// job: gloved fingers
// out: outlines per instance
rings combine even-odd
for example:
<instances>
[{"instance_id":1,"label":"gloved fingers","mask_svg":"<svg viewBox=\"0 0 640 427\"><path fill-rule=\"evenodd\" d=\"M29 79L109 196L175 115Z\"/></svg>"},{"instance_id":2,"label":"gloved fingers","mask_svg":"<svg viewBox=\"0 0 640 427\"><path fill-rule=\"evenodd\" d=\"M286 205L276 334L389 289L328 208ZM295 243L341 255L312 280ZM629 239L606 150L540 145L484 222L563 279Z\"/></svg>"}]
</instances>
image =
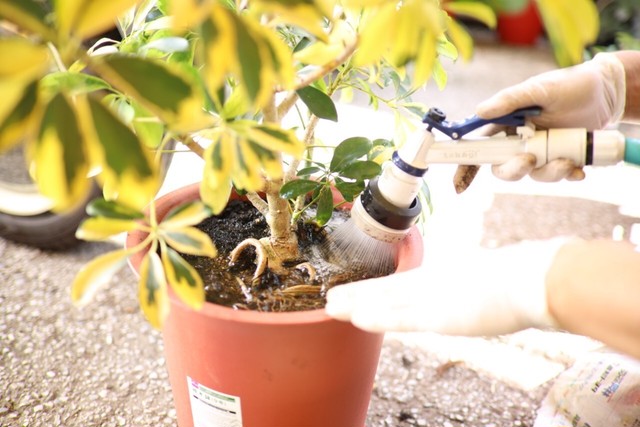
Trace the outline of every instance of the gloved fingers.
<instances>
[{"instance_id":1,"label":"gloved fingers","mask_svg":"<svg viewBox=\"0 0 640 427\"><path fill-rule=\"evenodd\" d=\"M525 176L529 174L534 170L537 159L532 153L524 153L514 157L501 165L492 165L492 172L495 177L507 181L516 181L521 179Z\"/></svg>"},{"instance_id":2,"label":"gloved fingers","mask_svg":"<svg viewBox=\"0 0 640 427\"><path fill-rule=\"evenodd\" d=\"M518 109L537 105L544 106L547 102L547 92L540 85L533 83L534 79L530 79L523 82L504 89L498 92L491 97L477 105L476 110L476 116L486 119L491 119L508 114Z\"/></svg>"},{"instance_id":3,"label":"gloved fingers","mask_svg":"<svg viewBox=\"0 0 640 427\"><path fill-rule=\"evenodd\" d=\"M584 178L584 172L581 168L577 167L573 161L565 158L553 160L542 166L531 171L530 175L532 179L541 182L556 182L563 179L576 180L580 180Z\"/></svg>"},{"instance_id":4,"label":"gloved fingers","mask_svg":"<svg viewBox=\"0 0 640 427\"><path fill-rule=\"evenodd\" d=\"M453 180L454 187L457 194L464 192L471 184L476 175L479 170L479 165L459 165L456 170Z\"/></svg>"}]
</instances>

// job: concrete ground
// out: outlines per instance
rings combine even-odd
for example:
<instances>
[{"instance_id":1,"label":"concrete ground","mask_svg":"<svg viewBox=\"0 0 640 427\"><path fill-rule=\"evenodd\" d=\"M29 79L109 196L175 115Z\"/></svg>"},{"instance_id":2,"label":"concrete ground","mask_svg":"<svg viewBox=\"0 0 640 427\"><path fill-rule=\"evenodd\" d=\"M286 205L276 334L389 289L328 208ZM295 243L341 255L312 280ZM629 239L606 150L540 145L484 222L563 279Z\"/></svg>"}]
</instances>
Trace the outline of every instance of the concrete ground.
<instances>
[{"instance_id":1,"label":"concrete ground","mask_svg":"<svg viewBox=\"0 0 640 427\"><path fill-rule=\"evenodd\" d=\"M69 284L80 267L91 258L113 247L118 243L82 244L68 252L50 253L0 240L0 427L34 426L97 427L126 426L137 427L176 426L159 333L150 328L138 311L134 277L127 271L120 272L89 306L81 310L70 306ZM367 422L369 427L413 425L455 427L533 426L536 411L553 378L585 352L600 345L588 339L559 332L530 330L495 338L457 338L426 334L387 334ZM453 166L433 166L428 174L435 210L429 222L425 244L428 253L452 242L495 247L563 235L577 235L585 237L631 236L639 211L630 190L640 182L639 170L621 166L588 170L584 182L543 185L526 180L516 183L497 182L484 167L469 191L456 196L451 185ZM451 119L460 119L472 114L476 104L501 88L556 66L547 46L513 47L499 45L488 41L478 44L471 63L445 64L450 71L448 86L441 92L432 84L416 98L447 111ZM365 114L359 107L341 106L340 114L348 118L349 126L337 128L327 125L320 130L328 137L388 134L394 123L385 113ZM163 191L197 180L191 161L177 155Z\"/></svg>"}]
</instances>

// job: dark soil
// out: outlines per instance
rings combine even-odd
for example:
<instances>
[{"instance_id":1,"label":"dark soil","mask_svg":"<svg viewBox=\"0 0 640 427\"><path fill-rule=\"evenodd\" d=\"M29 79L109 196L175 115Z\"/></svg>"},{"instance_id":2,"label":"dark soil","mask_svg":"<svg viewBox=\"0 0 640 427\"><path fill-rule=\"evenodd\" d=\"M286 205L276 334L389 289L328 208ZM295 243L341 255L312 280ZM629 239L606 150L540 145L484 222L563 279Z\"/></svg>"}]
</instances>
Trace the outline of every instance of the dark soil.
<instances>
[{"instance_id":1,"label":"dark soil","mask_svg":"<svg viewBox=\"0 0 640 427\"><path fill-rule=\"evenodd\" d=\"M300 252L300 259L290 260L285 263L288 271L284 274L277 274L268 267L264 274L254 280L255 262L255 250L251 247L243 251L237 261L231 265L229 254L239 243L248 238L258 239L268 236L268 226L265 219L248 201L233 200L220 215L210 217L197 226L211 237L218 250L219 256L214 259L203 257L187 257L205 281L206 301L234 308L261 311L296 311L317 309L325 306L327 290L336 285L373 277L380 274L361 270L351 265L347 269L326 260L329 259L326 229L318 226L312 221L299 221L297 229ZM342 211L335 214L331 221L332 226L348 218L348 212ZM306 269L297 267L302 263L309 262L315 269L315 277L311 277Z\"/></svg>"}]
</instances>

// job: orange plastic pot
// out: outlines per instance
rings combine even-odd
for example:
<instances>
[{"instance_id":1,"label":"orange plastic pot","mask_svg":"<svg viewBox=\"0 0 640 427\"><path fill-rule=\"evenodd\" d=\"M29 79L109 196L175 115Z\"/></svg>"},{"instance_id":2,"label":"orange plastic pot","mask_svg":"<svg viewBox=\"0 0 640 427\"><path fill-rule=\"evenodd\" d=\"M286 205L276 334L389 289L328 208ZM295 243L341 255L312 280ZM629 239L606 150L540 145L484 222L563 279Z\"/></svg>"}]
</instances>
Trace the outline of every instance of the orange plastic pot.
<instances>
[{"instance_id":1,"label":"orange plastic pot","mask_svg":"<svg viewBox=\"0 0 640 427\"><path fill-rule=\"evenodd\" d=\"M165 357L180 427L364 427L384 334L365 333L348 323L334 320L326 315L324 310L284 313L241 311L209 303L197 312L190 309L172 294L170 312L163 328ZM398 270L408 270L421 264L423 253L422 238L415 227L401 245L398 261ZM176 204L200 198L198 185L192 185L161 197L156 204L157 213L161 218ZM131 247L145 238L142 233L130 233L126 244ZM130 260L133 267L138 268L141 257Z\"/></svg>"}]
</instances>

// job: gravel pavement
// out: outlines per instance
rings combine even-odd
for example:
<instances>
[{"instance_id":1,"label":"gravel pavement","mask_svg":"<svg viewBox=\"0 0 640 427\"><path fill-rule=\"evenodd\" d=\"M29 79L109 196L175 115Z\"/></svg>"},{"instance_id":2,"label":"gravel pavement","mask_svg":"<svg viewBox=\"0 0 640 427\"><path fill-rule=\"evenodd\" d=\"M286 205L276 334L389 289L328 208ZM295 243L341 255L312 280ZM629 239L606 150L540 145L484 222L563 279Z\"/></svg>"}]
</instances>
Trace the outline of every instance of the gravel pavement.
<instances>
[{"instance_id":1,"label":"gravel pavement","mask_svg":"<svg viewBox=\"0 0 640 427\"><path fill-rule=\"evenodd\" d=\"M134 277L124 269L82 310L70 304L69 286L78 269L90 259L118 245L86 243L66 252L47 252L0 240L0 427L46 427L177 426L164 362L161 335L147 324L138 310ZM593 341L563 333L531 330L492 339L443 337L431 334L387 334L367 420L368 427L410 426L451 427L485 427L532 426L536 410L554 376L569 366L576 356L599 345ZM435 237L426 244L460 238L490 247L569 234L587 237L609 237L614 231L628 239L636 219L637 207L629 204L628 181L640 179L637 170L616 167L601 171L589 171L584 183L546 187L527 181L515 184L497 183L484 168L471 188L461 196L454 196L451 187L451 167L433 167L428 176L436 208L431 223ZM480 43L474 61L451 68L448 88L441 92L431 87L420 95L460 118L472 112L475 104L502 87L554 66L547 47L515 48ZM189 181L188 170L179 160L173 164L165 191Z\"/></svg>"}]
</instances>

